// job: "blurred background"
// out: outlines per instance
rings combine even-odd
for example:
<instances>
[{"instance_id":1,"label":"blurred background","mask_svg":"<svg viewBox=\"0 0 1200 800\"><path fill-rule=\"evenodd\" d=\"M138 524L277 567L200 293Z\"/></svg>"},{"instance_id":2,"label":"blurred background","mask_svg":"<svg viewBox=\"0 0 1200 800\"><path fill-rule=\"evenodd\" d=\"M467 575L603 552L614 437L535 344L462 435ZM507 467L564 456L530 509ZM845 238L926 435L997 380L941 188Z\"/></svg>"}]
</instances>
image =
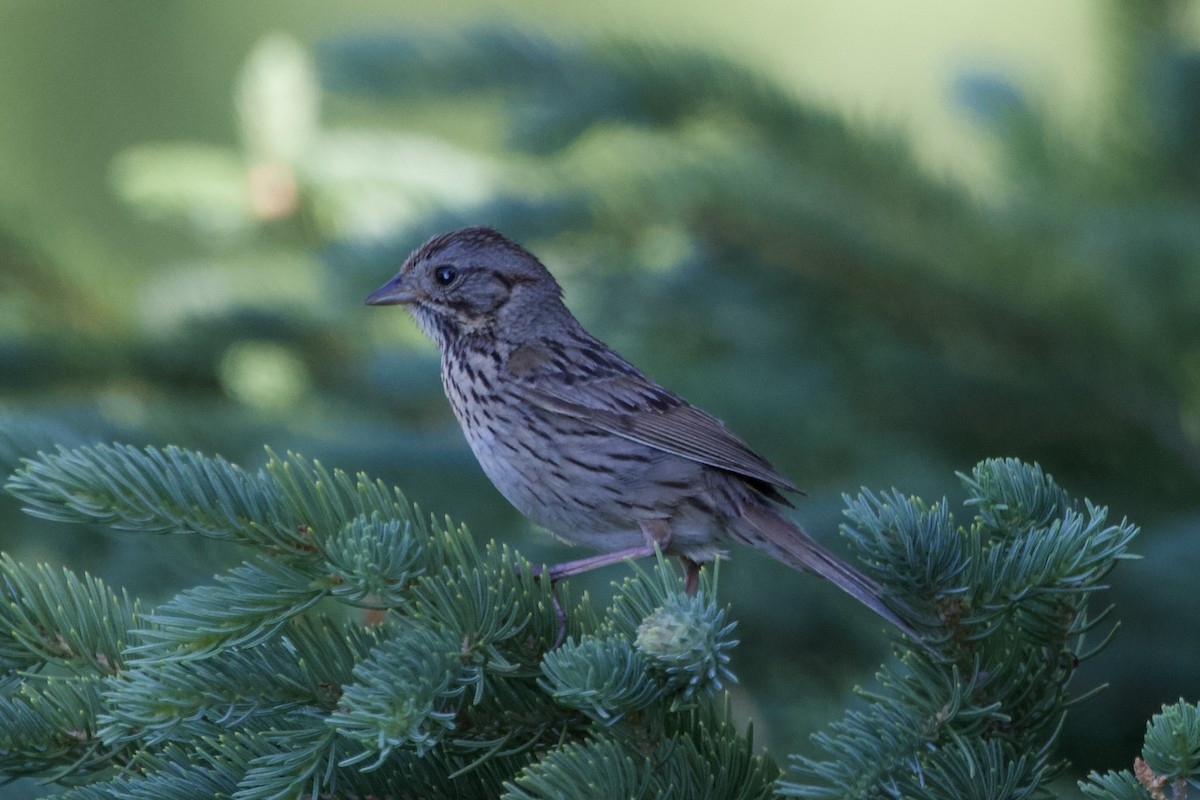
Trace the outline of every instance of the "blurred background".
<instances>
[{"instance_id":1,"label":"blurred background","mask_svg":"<svg viewBox=\"0 0 1200 800\"><path fill-rule=\"evenodd\" d=\"M258 466L265 444L394 482L425 510L467 522L478 539L508 538L535 561L576 558L510 509L478 469L441 394L436 352L400 309L364 308L362 298L396 272L408 251L433 234L466 224L492 224L535 251L563 283L568 303L587 326L661 382L724 420L808 491L796 514L816 536L837 548L843 492L892 488L959 505L957 472L990 455L1039 461L1065 487L1141 524L1140 560L1117 569L1108 595L1123 626L1114 646L1080 672L1078 691L1109 682L1112 687L1068 717L1062 748L1079 771L1130 766L1148 719L1163 703L1200 697L1200 254L1200 4L1184 2L787 2L519 3L348 0L340 4L12 1L0 4L0 466L6 474L36 450L95 441L184 446ZM775 756L812 751L806 737L841 712L887 650L877 619L828 586L739 549L720 575L743 641L734 658L736 707ZM0 496L0 549L87 571L156 603L241 558L206 543L42 524ZM577 580L602 597L623 568Z\"/></svg>"}]
</instances>

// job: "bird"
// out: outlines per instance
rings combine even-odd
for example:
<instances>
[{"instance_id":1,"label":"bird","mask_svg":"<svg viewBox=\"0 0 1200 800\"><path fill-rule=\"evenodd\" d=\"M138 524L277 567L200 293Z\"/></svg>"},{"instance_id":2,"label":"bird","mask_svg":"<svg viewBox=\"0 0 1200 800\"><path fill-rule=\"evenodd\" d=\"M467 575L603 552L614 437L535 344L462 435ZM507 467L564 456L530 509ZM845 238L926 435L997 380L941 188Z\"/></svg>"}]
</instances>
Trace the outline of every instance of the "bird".
<instances>
[{"instance_id":1,"label":"bird","mask_svg":"<svg viewBox=\"0 0 1200 800\"><path fill-rule=\"evenodd\" d=\"M564 541L599 553L547 568L551 582L608 565L661 553L678 557L684 568L685 591L695 594L701 565L726 556L729 543L748 545L796 569L824 577L917 642L921 639L910 623L886 603L883 588L820 544L779 510L799 488L717 419L652 380L585 329L564 303L561 287L537 256L491 227L477 225L434 236L410 254L395 277L365 298L366 305L403 305L440 349L442 386L468 443L483 471L503 496L526 517ZM912 613L897 598L888 599L908 616Z\"/></svg>"}]
</instances>

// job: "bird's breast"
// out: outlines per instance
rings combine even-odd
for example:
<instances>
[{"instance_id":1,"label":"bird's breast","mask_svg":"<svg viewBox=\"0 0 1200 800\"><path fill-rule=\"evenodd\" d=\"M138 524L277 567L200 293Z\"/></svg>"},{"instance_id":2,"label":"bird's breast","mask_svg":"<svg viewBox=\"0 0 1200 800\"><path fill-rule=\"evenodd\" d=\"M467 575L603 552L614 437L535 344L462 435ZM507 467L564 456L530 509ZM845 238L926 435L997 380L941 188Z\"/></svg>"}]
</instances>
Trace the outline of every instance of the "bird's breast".
<instances>
[{"instance_id":1,"label":"bird's breast","mask_svg":"<svg viewBox=\"0 0 1200 800\"><path fill-rule=\"evenodd\" d=\"M521 403L512 386L506 386L500 373L501 357L479 349L461 345L443 352L442 376L444 390L467 441L482 468L494 485L519 511L544 525L546 499L552 490L547 484L546 451L535 444L539 428L530 408Z\"/></svg>"},{"instance_id":2,"label":"bird's breast","mask_svg":"<svg viewBox=\"0 0 1200 800\"><path fill-rule=\"evenodd\" d=\"M696 462L623 438L589 423L545 409L526 396L524 386L502 370L503 359L486 352L462 347L444 351L442 376L445 392L466 438L481 467L502 495L524 515L568 541L606 551L636 546L645 542L639 522L649 519L696 519L680 529L681 539L712 539L713 513L704 499L701 476L707 469Z\"/></svg>"}]
</instances>

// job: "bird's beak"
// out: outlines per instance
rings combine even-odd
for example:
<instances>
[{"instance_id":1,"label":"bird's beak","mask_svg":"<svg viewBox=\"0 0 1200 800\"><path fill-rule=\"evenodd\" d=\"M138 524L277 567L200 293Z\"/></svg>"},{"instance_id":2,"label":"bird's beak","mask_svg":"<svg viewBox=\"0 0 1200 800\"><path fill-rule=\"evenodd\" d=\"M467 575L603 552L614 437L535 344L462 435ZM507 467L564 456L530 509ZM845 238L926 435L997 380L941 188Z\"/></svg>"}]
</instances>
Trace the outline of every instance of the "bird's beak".
<instances>
[{"instance_id":1,"label":"bird's beak","mask_svg":"<svg viewBox=\"0 0 1200 800\"><path fill-rule=\"evenodd\" d=\"M369 295L364 302L368 305L383 305L410 304L416 302L425 297L423 293L412 289L405 285L403 274L398 274L395 278Z\"/></svg>"}]
</instances>

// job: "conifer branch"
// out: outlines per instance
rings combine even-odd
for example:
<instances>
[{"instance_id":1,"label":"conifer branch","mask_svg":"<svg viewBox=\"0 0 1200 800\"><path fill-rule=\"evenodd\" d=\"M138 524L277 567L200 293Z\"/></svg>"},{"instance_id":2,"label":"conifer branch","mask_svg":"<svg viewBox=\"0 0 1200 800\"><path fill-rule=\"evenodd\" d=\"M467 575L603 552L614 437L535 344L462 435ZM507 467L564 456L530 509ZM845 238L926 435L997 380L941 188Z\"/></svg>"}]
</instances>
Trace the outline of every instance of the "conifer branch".
<instances>
[{"instance_id":1,"label":"conifer branch","mask_svg":"<svg viewBox=\"0 0 1200 800\"><path fill-rule=\"evenodd\" d=\"M1200 704L1190 704L1182 699L1164 708L1148 722L1142 753L1135 759L1131 771L1109 772L1103 775L1093 772L1080 785L1084 796L1098 800L1185 800L1191 790L1200 790Z\"/></svg>"},{"instance_id":2,"label":"conifer branch","mask_svg":"<svg viewBox=\"0 0 1200 800\"><path fill-rule=\"evenodd\" d=\"M1085 634L1098 623L1087 615L1087 601L1126 552L1138 529L1124 520L1108 525L1106 509L1086 503L1081 511L1040 467L1010 459L981 461L970 477L960 475L967 491L966 508L977 512L970 524L956 527L945 500L931 505L895 492L878 495L866 491L848 502L846 532L882 584L896 589L940 639L947 663L938 663L923 652L907 652L898 664L886 664L879 677L883 688L864 711L853 711L814 739L828 759L797 758L792 766L807 782L780 782L785 795L801 797L840 796L844 786L858 786L848 796L865 796L875 786L900 796L926 792L945 797L1002 796L978 793L980 788L1036 797L1063 766L1048 760L1071 698L1067 688L1081 660L1098 651L1084 648Z\"/></svg>"},{"instance_id":3,"label":"conifer branch","mask_svg":"<svg viewBox=\"0 0 1200 800\"><path fill-rule=\"evenodd\" d=\"M848 498L846 533L877 580L910 606L944 657L900 647L900 659L886 663L866 703L814 738L824 758L795 758L788 780L733 727L719 697L729 680L734 625L716 601L716 570L705 571L694 597L661 556L649 569L635 565L602 615L536 576L538 572L507 545L476 546L463 527L422 518L395 489L288 454L253 472L188 451L96 446L60 451L26 462L7 484L35 515L138 532L202 535L242 546L250 557L209 584L186 590L147 614L93 578L0 559L0 661L9 679L0 685L0 771L83 783L66 798L229 796L255 800L328 795L357 799L392 796L546 798L580 795L717 797L927 795L933 797L1040 796L1061 767L1052 754L1065 710L1082 696L1067 691L1079 661L1099 649L1083 642L1107 614L1088 615L1087 602L1126 553L1136 528L1090 503L1076 504L1039 468L1014 461L984 461L963 481L973 521L958 527L945 500L931 504L893 492ZM1150 772L1175 777L1195 770L1192 761L1145 758ZM387 611L382 624L368 626L341 620L361 606ZM1189 725L1180 713L1152 729L1155 752L1170 750L1160 731ZM560 608L566 612L569 637L555 650ZM1095 786L1126 786L1126 778L1096 778Z\"/></svg>"}]
</instances>

